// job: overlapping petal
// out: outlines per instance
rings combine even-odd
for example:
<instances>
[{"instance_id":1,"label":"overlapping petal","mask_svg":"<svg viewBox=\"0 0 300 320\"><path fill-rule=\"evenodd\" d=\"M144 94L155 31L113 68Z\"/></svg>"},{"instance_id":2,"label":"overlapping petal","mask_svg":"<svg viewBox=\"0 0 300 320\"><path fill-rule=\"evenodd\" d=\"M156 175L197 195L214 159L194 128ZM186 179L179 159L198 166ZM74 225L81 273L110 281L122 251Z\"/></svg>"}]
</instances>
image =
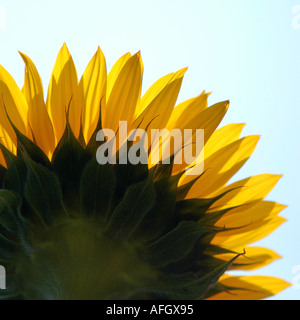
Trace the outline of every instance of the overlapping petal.
<instances>
[{"instance_id":1,"label":"overlapping petal","mask_svg":"<svg viewBox=\"0 0 300 320\"><path fill-rule=\"evenodd\" d=\"M38 146L44 151L47 156L51 157L54 150L55 144L55 138L52 123L48 114L44 100L43 88L41 79L35 66L31 59L27 55L20 53L23 60L25 64L25 76L23 90L22 90L28 104L28 123L32 132L33 137Z\"/></svg>"},{"instance_id":2,"label":"overlapping petal","mask_svg":"<svg viewBox=\"0 0 300 320\"><path fill-rule=\"evenodd\" d=\"M102 51L99 46L97 51L84 72L80 81L79 86L79 93L81 101L82 107L82 132L86 143L88 143L92 135L96 128L98 122L100 111L100 102L105 107L107 77L106 64L104 55Z\"/></svg>"},{"instance_id":3,"label":"overlapping petal","mask_svg":"<svg viewBox=\"0 0 300 320\"><path fill-rule=\"evenodd\" d=\"M81 107L79 95L79 90L77 72L72 58L66 44L64 44L58 55L53 69L48 89L47 106L48 111L53 124L57 143L63 135L66 125L67 113L68 115L68 119L75 136L78 137L80 132L81 122Z\"/></svg>"},{"instance_id":4,"label":"overlapping petal","mask_svg":"<svg viewBox=\"0 0 300 320\"><path fill-rule=\"evenodd\" d=\"M115 80L113 85L111 84L112 80L111 77L109 84L112 88L107 100L106 108L103 117L102 122L103 128L108 128L116 132L119 126L119 121L127 121L129 127L133 121L136 106L140 97L142 84L143 66L140 53L137 53L131 57L124 63Z\"/></svg>"},{"instance_id":5,"label":"overlapping petal","mask_svg":"<svg viewBox=\"0 0 300 320\"><path fill-rule=\"evenodd\" d=\"M25 97L12 77L1 65L0 67L0 91L1 95L0 104L0 124L6 131L9 135L14 144L16 143L16 138L13 130L9 120L13 120L14 124L18 129L21 132L25 135L31 136L30 131L27 120L28 106Z\"/></svg>"},{"instance_id":6,"label":"overlapping petal","mask_svg":"<svg viewBox=\"0 0 300 320\"><path fill-rule=\"evenodd\" d=\"M282 257L272 250L265 248L259 247L249 246L245 248L245 254L240 256L235 260L233 265L231 266L230 270L244 270L249 271L256 270L265 266ZM230 261L233 257L235 253L229 253L217 255L217 258L221 259L225 261Z\"/></svg>"},{"instance_id":7,"label":"overlapping petal","mask_svg":"<svg viewBox=\"0 0 300 320\"><path fill-rule=\"evenodd\" d=\"M220 285L228 287L228 292L219 293L211 297L210 299L217 300L257 300L264 299L277 294L290 286L287 282L281 279L273 277L261 276L247 276L241 277L227 276L223 276L220 281Z\"/></svg>"}]
</instances>

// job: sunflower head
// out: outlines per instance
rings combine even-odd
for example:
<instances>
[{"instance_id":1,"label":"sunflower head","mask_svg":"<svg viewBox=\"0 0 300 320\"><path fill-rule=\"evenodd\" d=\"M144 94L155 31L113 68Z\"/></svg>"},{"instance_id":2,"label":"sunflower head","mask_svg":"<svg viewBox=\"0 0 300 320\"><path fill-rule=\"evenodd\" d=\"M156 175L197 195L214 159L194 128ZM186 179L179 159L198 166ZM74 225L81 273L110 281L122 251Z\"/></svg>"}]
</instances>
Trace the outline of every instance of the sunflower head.
<instances>
[{"instance_id":1,"label":"sunflower head","mask_svg":"<svg viewBox=\"0 0 300 320\"><path fill-rule=\"evenodd\" d=\"M261 299L277 293L288 285L284 280L268 277L236 277L225 274L229 270L251 270L264 266L279 257L271 250L248 245L270 233L285 220L277 215L285 207L274 202L263 200L279 179L276 175L259 175L230 184L227 183L249 158L258 140L258 136L240 137L243 124L233 124L217 129L230 104L227 100L209 107L207 101L209 94L205 93L175 106L185 69L163 76L141 97L143 65L140 53L134 55L126 54L117 61L107 76L104 54L99 48L79 81L71 55L65 44L60 51L53 70L45 103L41 79L32 61L26 55L21 54L25 64L25 79L22 92L4 68L0 67L0 150L0 264L5 267L7 275L7 289L0 291L0 298L9 299L190 299L242 298ZM135 148L139 143L131 138L130 131L139 128L146 134L154 130L161 130L161 140L146 139L151 145L148 158L158 153L159 162L152 164L143 161L125 162L133 151L139 160L141 148ZM107 127L121 137L121 122L126 122L125 138L114 150L115 163L108 161L108 139L99 140L99 132ZM177 153L190 147L192 152L197 146L197 129L204 129L203 146L193 163L175 161ZM187 142L181 135L182 148L177 148L167 143L170 132L182 133L186 128L192 132ZM169 146L171 153L169 161L164 161L163 152ZM98 157L101 148L107 150Z\"/></svg>"}]
</instances>

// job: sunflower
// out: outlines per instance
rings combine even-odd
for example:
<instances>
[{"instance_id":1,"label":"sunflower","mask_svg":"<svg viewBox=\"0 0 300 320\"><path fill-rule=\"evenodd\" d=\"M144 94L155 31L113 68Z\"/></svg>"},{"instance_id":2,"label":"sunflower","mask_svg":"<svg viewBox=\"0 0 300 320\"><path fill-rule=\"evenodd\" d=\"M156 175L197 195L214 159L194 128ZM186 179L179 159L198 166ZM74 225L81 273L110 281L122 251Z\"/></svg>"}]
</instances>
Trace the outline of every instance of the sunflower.
<instances>
[{"instance_id":1,"label":"sunflower","mask_svg":"<svg viewBox=\"0 0 300 320\"><path fill-rule=\"evenodd\" d=\"M264 199L281 177L277 175L262 174L229 184L230 180L252 154L258 141L258 136L240 137L244 124L231 124L218 128L229 106L229 100L208 107L209 93L204 92L196 97L175 106L186 68L167 75L156 81L141 98L143 65L140 53L123 55L107 74L105 58L99 47L79 81L74 63L65 43L56 58L45 103L42 81L34 64L26 54L20 53L25 65L25 81L21 91L7 70L0 66L0 183L0 263L6 270L6 290L0 290L1 299L68 299L262 299L278 293L289 286L284 280L265 276L235 276L227 272L233 270L253 270L265 266L280 257L270 249L250 245L271 233L286 220L277 214L286 206ZM109 163L99 164L95 156L101 143L97 139L97 133L104 127L118 132L120 121L126 121L128 128L140 128L147 132L152 129L204 129L204 148L201 152L202 164L174 163L174 148L169 163L159 162L153 165L141 163L133 164ZM202 173L195 176L190 173L204 165ZM193 134L189 145L195 146L197 137ZM119 160L123 149L119 145L116 153ZM159 140L158 150L163 149L163 141ZM127 139L126 146L134 145Z\"/></svg>"}]
</instances>

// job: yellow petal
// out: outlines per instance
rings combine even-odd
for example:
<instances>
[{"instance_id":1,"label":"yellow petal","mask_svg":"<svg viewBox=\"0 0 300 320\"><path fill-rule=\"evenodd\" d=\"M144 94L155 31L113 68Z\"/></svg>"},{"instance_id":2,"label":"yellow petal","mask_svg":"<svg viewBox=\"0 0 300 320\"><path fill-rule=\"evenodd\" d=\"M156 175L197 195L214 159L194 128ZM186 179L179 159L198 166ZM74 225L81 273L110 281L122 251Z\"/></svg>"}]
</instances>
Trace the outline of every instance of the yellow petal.
<instances>
[{"instance_id":1,"label":"yellow petal","mask_svg":"<svg viewBox=\"0 0 300 320\"><path fill-rule=\"evenodd\" d=\"M241 255L235 260L233 266L229 270L255 270L263 267L282 257L272 250L266 248L258 247L245 247L245 255ZM215 256L219 259L226 261L230 261L234 256L234 254L223 254Z\"/></svg>"},{"instance_id":2,"label":"yellow petal","mask_svg":"<svg viewBox=\"0 0 300 320\"><path fill-rule=\"evenodd\" d=\"M214 131L210 138L205 145L205 157L207 158L213 154L214 153L226 146L239 139L242 131L245 125L246 124L240 123L232 123L234 124L229 124L222 127Z\"/></svg>"},{"instance_id":3,"label":"yellow petal","mask_svg":"<svg viewBox=\"0 0 300 320\"><path fill-rule=\"evenodd\" d=\"M140 115L134 122L132 126L133 130L138 127L145 130L148 126L147 132L150 132L151 128L161 130L159 129L165 128L167 122L171 114L177 99L181 85L184 74L187 68L184 68L175 73L159 94L155 97ZM150 122L152 124L149 126Z\"/></svg>"},{"instance_id":4,"label":"yellow petal","mask_svg":"<svg viewBox=\"0 0 300 320\"><path fill-rule=\"evenodd\" d=\"M259 200L264 199L275 186L282 175L264 174L253 176L236 182L229 185L216 191L212 196L221 194L229 190L232 190L220 199L213 204L212 208L224 209L225 208L233 207Z\"/></svg>"},{"instance_id":5,"label":"yellow petal","mask_svg":"<svg viewBox=\"0 0 300 320\"><path fill-rule=\"evenodd\" d=\"M210 93L207 94L203 91L202 94L194 98L184 101L174 108L168 123L166 127L170 131L175 128L186 128L190 129L189 124L199 117L202 111L206 110L208 104L207 99Z\"/></svg>"},{"instance_id":6,"label":"yellow petal","mask_svg":"<svg viewBox=\"0 0 300 320\"><path fill-rule=\"evenodd\" d=\"M185 128L192 129L193 134L190 140L184 140L185 145L185 149L192 148L192 153L196 155L196 150L193 150L197 148L197 141L195 140L196 136L196 129L204 129L204 145L208 141L211 136L220 123L227 111L229 106L229 101L225 101L216 104L208 108L203 111L195 118L189 118L189 121L185 123L184 122L185 127L179 127L178 129L184 130ZM179 172L189 165L182 160L183 164L175 164L173 167L173 173ZM184 124L182 122L178 121L178 125ZM192 168L191 172L194 170ZM201 157L201 154L198 156ZM194 168L197 170L197 167Z\"/></svg>"},{"instance_id":7,"label":"yellow petal","mask_svg":"<svg viewBox=\"0 0 300 320\"><path fill-rule=\"evenodd\" d=\"M58 55L53 69L48 89L47 108L54 127L54 130L57 143L63 135L66 125L66 116L68 110L69 112L69 122L75 136L78 137L80 132L81 118L81 108L79 96L78 81L77 72L72 58L66 44L64 44Z\"/></svg>"},{"instance_id":8,"label":"yellow petal","mask_svg":"<svg viewBox=\"0 0 300 320\"><path fill-rule=\"evenodd\" d=\"M199 197L207 197L226 184L229 180L247 161L253 152L259 139L259 136L249 136L235 141L207 157L206 153L204 148L204 173L197 181L187 196L188 198ZM192 176L184 176L180 184L188 183L188 179L192 179Z\"/></svg>"},{"instance_id":9,"label":"yellow petal","mask_svg":"<svg viewBox=\"0 0 300 320\"><path fill-rule=\"evenodd\" d=\"M14 80L8 72L0 65L0 124L6 131L12 140L15 145L16 143L16 138L13 130L9 122L7 117L6 112L11 120L21 133L31 138L30 130L28 127L27 116L28 110L28 106L25 98L23 94Z\"/></svg>"},{"instance_id":10,"label":"yellow petal","mask_svg":"<svg viewBox=\"0 0 300 320\"><path fill-rule=\"evenodd\" d=\"M107 101L110 96L112 90L118 77L120 72L125 64L131 56L131 55L129 52L125 54L118 59L111 69L107 77L107 87L106 100L107 98Z\"/></svg>"},{"instance_id":11,"label":"yellow petal","mask_svg":"<svg viewBox=\"0 0 300 320\"><path fill-rule=\"evenodd\" d=\"M250 205L242 206L231 210L224 215L215 225L221 227L226 226L226 228L237 228L248 225L259 220L269 218L279 214L282 210L286 208L286 206L275 202L267 201L260 201Z\"/></svg>"},{"instance_id":12,"label":"yellow petal","mask_svg":"<svg viewBox=\"0 0 300 320\"><path fill-rule=\"evenodd\" d=\"M277 294L284 290L291 285L282 279L273 277L263 276L249 276L239 277L227 276L223 276L219 282L222 285L241 289L232 290L230 293L221 293L213 296L208 299L213 300L259 300L264 299Z\"/></svg>"},{"instance_id":13,"label":"yellow petal","mask_svg":"<svg viewBox=\"0 0 300 320\"><path fill-rule=\"evenodd\" d=\"M147 129L148 139L148 146L151 146L151 153L149 159L150 165L153 161L152 157L158 147L155 143L156 136L153 135L151 131L152 129L159 130L164 129L171 114L177 99L180 89L183 77L187 67L176 72L160 92L150 103L146 108L138 117L133 123L131 129L139 128L145 130Z\"/></svg>"},{"instance_id":14,"label":"yellow petal","mask_svg":"<svg viewBox=\"0 0 300 320\"><path fill-rule=\"evenodd\" d=\"M38 146L44 151L46 155L50 157L54 151L55 143L53 127L45 105L43 93L43 88L41 79L36 68L34 64L30 58L24 54L20 52L20 54L25 64L25 76L23 89L23 93L27 101L28 105L28 121L34 137L34 139Z\"/></svg>"},{"instance_id":15,"label":"yellow petal","mask_svg":"<svg viewBox=\"0 0 300 320\"><path fill-rule=\"evenodd\" d=\"M96 128L99 116L100 106L100 101L105 104L106 85L107 79L105 58L99 46L96 53L88 65L80 81L79 86L79 91L83 107L82 112L82 124L83 136L87 144L89 141L91 136Z\"/></svg>"},{"instance_id":16,"label":"yellow petal","mask_svg":"<svg viewBox=\"0 0 300 320\"><path fill-rule=\"evenodd\" d=\"M243 252L241 251L246 246L264 238L276 230L282 223L286 222L285 218L277 216L266 219L257 221L247 226L240 228L234 230L221 232L216 235L212 241L212 245L213 244L224 247L224 248L239 252Z\"/></svg>"},{"instance_id":17,"label":"yellow petal","mask_svg":"<svg viewBox=\"0 0 300 320\"><path fill-rule=\"evenodd\" d=\"M175 73L171 73L164 76L159 79L153 84L150 87L142 97L137 106L135 114L135 118L137 118L146 108L171 80Z\"/></svg>"},{"instance_id":18,"label":"yellow petal","mask_svg":"<svg viewBox=\"0 0 300 320\"><path fill-rule=\"evenodd\" d=\"M0 165L6 168L7 168L7 165L5 159L1 150L0 151Z\"/></svg>"},{"instance_id":19,"label":"yellow petal","mask_svg":"<svg viewBox=\"0 0 300 320\"><path fill-rule=\"evenodd\" d=\"M108 99L106 107L105 115L103 118L103 127L111 129L116 132L119 126L119 121L127 121L128 127L129 128L133 120L136 107L138 101L140 97L141 91L143 70L143 66L141 58L140 53L137 53L126 61L117 78L111 91L111 93Z\"/></svg>"},{"instance_id":20,"label":"yellow petal","mask_svg":"<svg viewBox=\"0 0 300 320\"><path fill-rule=\"evenodd\" d=\"M10 137L10 136L4 128L5 127L0 126L0 142L3 146L14 154L16 154L16 146L15 144ZM5 167L7 167L5 159L3 155L2 151L0 151L0 164Z\"/></svg>"}]
</instances>

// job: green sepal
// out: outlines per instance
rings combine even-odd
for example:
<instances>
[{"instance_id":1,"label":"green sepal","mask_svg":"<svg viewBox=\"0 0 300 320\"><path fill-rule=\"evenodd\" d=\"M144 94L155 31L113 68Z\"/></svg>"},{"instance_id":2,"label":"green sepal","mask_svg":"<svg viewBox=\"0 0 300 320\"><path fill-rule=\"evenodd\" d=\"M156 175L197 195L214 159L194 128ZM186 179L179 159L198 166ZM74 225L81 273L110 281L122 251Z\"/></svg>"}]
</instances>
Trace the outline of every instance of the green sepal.
<instances>
[{"instance_id":1,"label":"green sepal","mask_svg":"<svg viewBox=\"0 0 300 320\"><path fill-rule=\"evenodd\" d=\"M80 186L80 204L81 212L86 216L96 219L100 218L105 221L109 212L115 189L116 179L114 171L110 164L100 165L94 157L87 165L84 170L82 174Z\"/></svg>"},{"instance_id":2,"label":"green sepal","mask_svg":"<svg viewBox=\"0 0 300 320\"><path fill-rule=\"evenodd\" d=\"M239 255L227 262L224 262L214 269L207 272L188 272L181 274L177 274L165 275L159 278L157 281L142 288L133 295L132 299L139 299L139 297L145 295L148 299L173 300L198 300L206 298L210 295L210 291L214 289L219 279L230 267L235 260Z\"/></svg>"},{"instance_id":3,"label":"green sepal","mask_svg":"<svg viewBox=\"0 0 300 320\"><path fill-rule=\"evenodd\" d=\"M59 178L64 201L67 207L72 209L72 210L76 211L80 204L79 193L81 176L84 168L88 162L91 158L89 154L85 150L76 138L73 133L68 121L67 121L65 130L63 135L54 152L52 160L53 170Z\"/></svg>"},{"instance_id":4,"label":"green sepal","mask_svg":"<svg viewBox=\"0 0 300 320\"><path fill-rule=\"evenodd\" d=\"M216 283L216 284L210 288L206 294L205 299L209 298L218 294L221 293L225 292L231 294L235 294L231 292L230 293L230 288L225 286L220 283Z\"/></svg>"},{"instance_id":5,"label":"green sepal","mask_svg":"<svg viewBox=\"0 0 300 320\"><path fill-rule=\"evenodd\" d=\"M210 255L228 254L233 254L237 255L239 253L235 251L234 251L218 246L210 244L205 248L205 254Z\"/></svg>"},{"instance_id":6,"label":"green sepal","mask_svg":"<svg viewBox=\"0 0 300 320\"><path fill-rule=\"evenodd\" d=\"M51 164L48 158L45 154L37 145L37 144L32 141L19 131L18 129L11 120L7 113L6 112L9 121L16 135L17 139L17 156L22 156L25 151L29 157L36 162L50 168Z\"/></svg>"},{"instance_id":7,"label":"green sepal","mask_svg":"<svg viewBox=\"0 0 300 320\"><path fill-rule=\"evenodd\" d=\"M156 267L163 267L171 263L173 263L186 257L191 251L199 239L205 235L209 233L214 233L213 229L203 225L200 225L194 222L187 221L183 221L175 228L158 240L150 245L144 250L143 254L145 259L152 265Z\"/></svg>"},{"instance_id":8,"label":"green sepal","mask_svg":"<svg viewBox=\"0 0 300 320\"><path fill-rule=\"evenodd\" d=\"M207 293L205 297L206 298L210 298L208 297L214 296L220 293L227 293L230 295L235 295L235 292L233 291L242 291L255 292L257 291L246 288L229 286L224 285L220 283L216 283Z\"/></svg>"},{"instance_id":9,"label":"green sepal","mask_svg":"<svg viewBox=\"0 0 300 320\"><path fill-rule=\"evenodd\" d=\"M16 156L2 145L3 144L0 144L0 148L3 154L7 164L8 168L4 179L3 186L6 190L7 189L11 190L21 195L22 197L24 194L24 186L26 179L26 165L22 159Z\"/></svg>"},{"instance_id":10,"label":"green sepal","mask_svg":"<svg viewBox=\"0 0 300 320\"><path fill-rule=\"evenodd\" d=\"M206 217L211 206L218 200L234 189L231 189L215 197L211 198L194 198L177 201L176 206L176 214L179 220L186 220L199 221L199 219ZM217 215L219 215L219 219L222 216L222 212L219 210L214 219L218 219ZM213 220L210 224L214 224ZM223 212L224 215L227 212ZM232 209L231 207L228 211Z\"/></svg>"},{"instance_id":11,"label":"green sepal","mask_svg":"<svg viewBox=\"0 0 300 320\"><path fill-rule=\"evenodd\" d=\"M176 215L179 221L184 220L194 221L196 222L197 221L205 214L212 203L211 199L187 199L179 201L176 204Z\"/></svg>"},{"instance_id":12,"label":"green sepal","mask_svg":"<svg viewBox=\"0 0 300 320\"><path fill-rule=\"evenodd\" d=\"M10 191L1 189L0 192L0 225L7 231L11 233L15 234L19 232L19 227L24 224L22 223L24 222L20 214L20 210L22 202L22 201L18 194L14 193Z\"/></svg>"},{"instance_id":13,"label":"green sepal","mask_svg":"<svg viewBox=\"0 0 300 320\"><path fill-rule=\"evenodd\" d=\"M127 158L127 163L125 164L120 163L120 150L117 151L116 158L116 163L113 167L116 177L116 190L114 202L117 203L122 199L126 191L129 186L143 181L148 178L148 165L140 163L134 165L129 162ZM133 142L126 141L127 147L127 156L128 158L128 151Z\"/></svg>"},{"instance_id":14,"label":"green sepal","mask_svg":"<svg viewBox=\"0 0 300 320\"><path fill-rule=\"evenodd\" d=\"M150 243L156 240L162 236L162 235L171 230L176 226L175 215L175 207L176 203L177 187L179 176L178 175L165 178L159 180L154 183L156 194L156 198L154 206L145 216L139 227L136 231L136 237L139 237L143 242Z\"/></svg>"},{"instance_id":15,"label":"green sepal","mask_svg":"<svg viewBox=\"0 0 300 320\"><path fill-rule=\"evenodd\" d=\"M43 166L35 162L26 155L24 157L26 163L27 169L27 176L25 186L25 193L26 199L29 204L34 211L43 222L48 226L52 225L56 217L64 216L68 215L64 206L63 202L61 189L59 181L55 174Z\"/></svg>"},{"instance_id":16,"label":"green sepal","mask_svg":"<svg viewBox=\"0 0 300 320\"><path fill-rule=\"evenodd\" d=\"M233 209L238 207L231 207L226 209L210 212L208 212L200 217L198 221L199 224L206 224L213 225L219 220L227 213ZM225 229L225 226L224 227Z\"/></svg>"},{"instance_id":17,"label":"green sepal","mask_svg":"<svg viewBox=\"0 0 300 320\"><path fill-rule=\"evenodd\" d=\"M157 181L158 181L162 179L170 177L172 174L172 173L174 162L175 155L172 155L170 158L170 163L168 164L162 163L162 161L157 164L154 168L154 180Z\"/></svg>"},{"instance_id":18,"label":"green sepal","mask_svg":"<svg viewBox=\"0 0 300 320\"><path fill-rule=\"evenodd\" d=\"M177 201L183 200L187 195L188 193L194 185L204 173L203 173L200 175L193 179L189 182L185 184L180 186L177 190Z\"/></svg>"},{"instance_id":19,"label":"green sepal","mask_svg":"<svg viewBox=\"0 0 300 320\"><path fill-rule=\"evenodd\" d=\"M145 216L153 207L155 202L156 194L152 175L149 175L147 179L139 183L129 186L122 200L117 206L113 212L106 229L106 232L111 235L115 238L123 239L124 238L129 238L132 233L140 224Z\"/></svg>"}]
</instances>

